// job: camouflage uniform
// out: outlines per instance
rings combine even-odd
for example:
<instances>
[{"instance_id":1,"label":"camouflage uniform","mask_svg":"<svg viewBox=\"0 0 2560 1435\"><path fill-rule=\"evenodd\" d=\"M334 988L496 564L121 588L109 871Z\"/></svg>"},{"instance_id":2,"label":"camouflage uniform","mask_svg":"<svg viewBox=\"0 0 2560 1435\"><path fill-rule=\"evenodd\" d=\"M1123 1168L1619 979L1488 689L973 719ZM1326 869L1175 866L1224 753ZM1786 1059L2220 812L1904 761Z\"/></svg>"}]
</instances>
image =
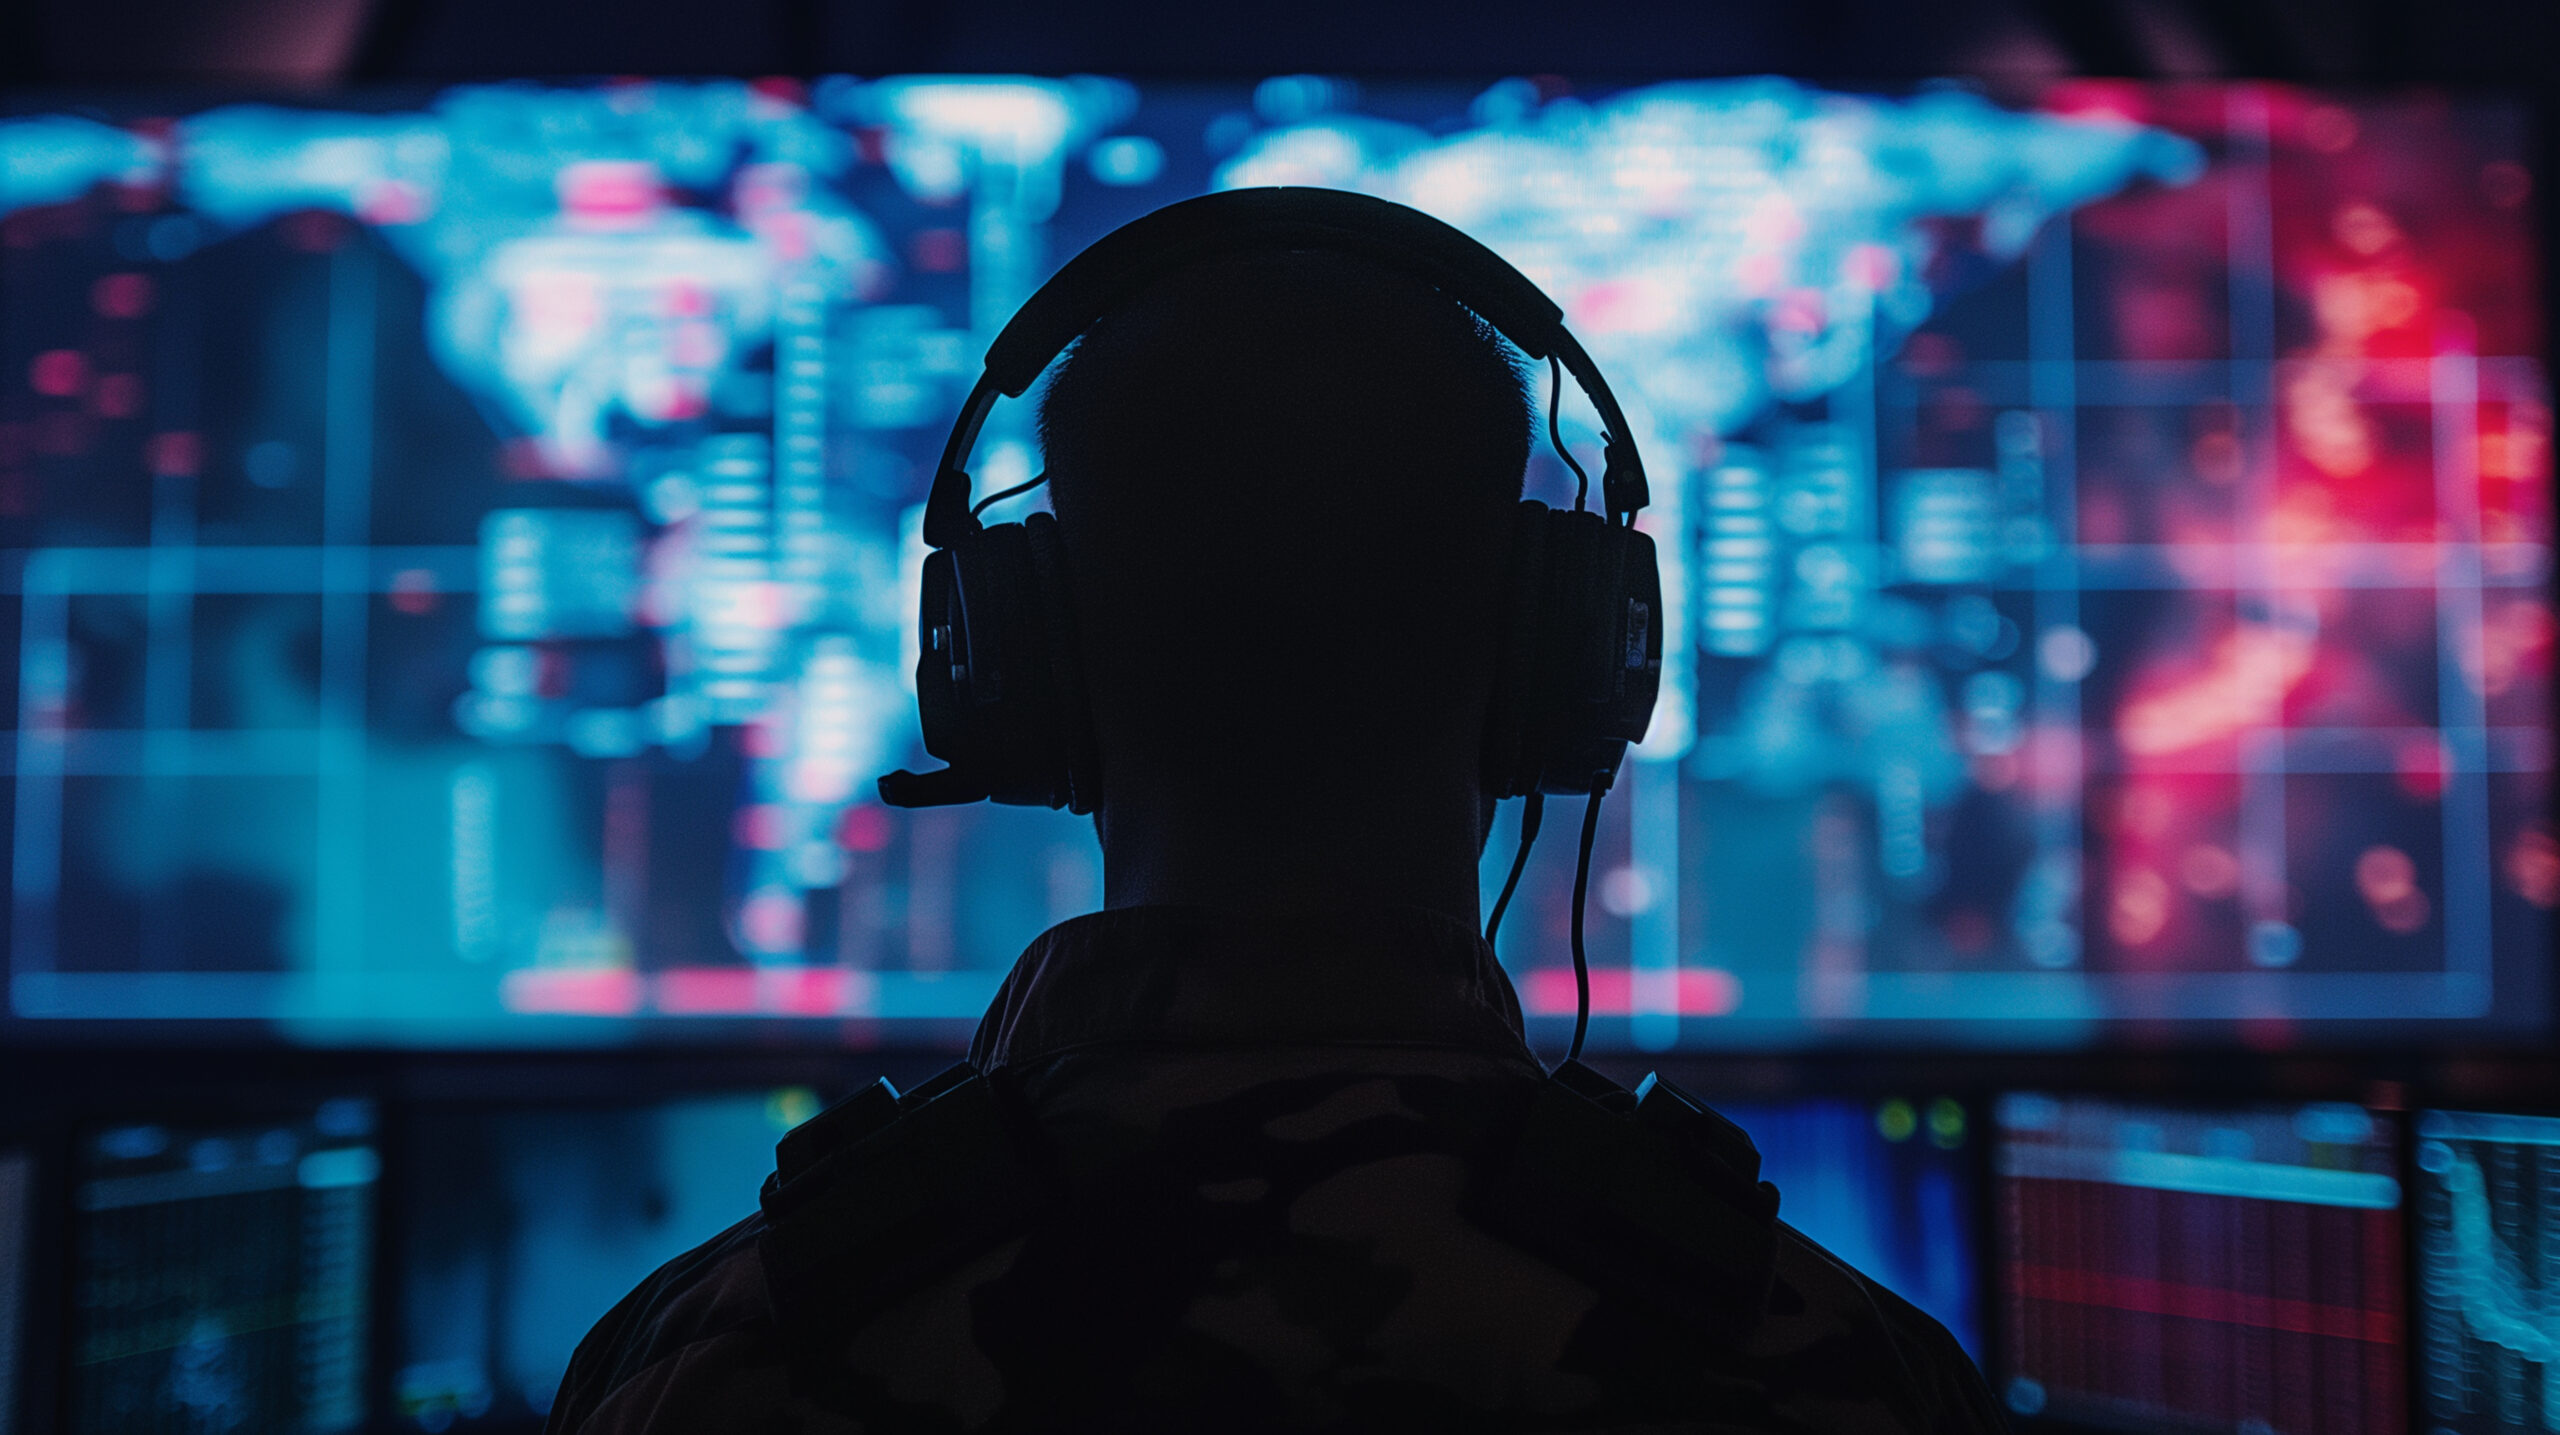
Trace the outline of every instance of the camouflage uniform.
<instances>
[{"instance_id":1,"label":"camouflage uniform","mask_svg":"<svg viewBox=\"0 0 2560 1435\"><path fill-rule=\"evenodd\" d=\"M1066 923L1035 941L1003 986L970 1051L1064 1194L994 1239L879 1294L816 1294L847 1308L817 1343L818 1378L774 1309L799 1272L783 1263L769 1287L761 1214L669 1264L608 1313L578 1349L550 1418L552 1435L919 1430L1338 1428L1415 1430L1970 1431L2002 1427L1977 1371L1942 1327L1780 1223L1760 1221L1765 1291L1749 1290L1739 1323L1722 1335L1624 1297L1625 1286L1488 1230L1471 1198L1501 1154L1505 1124L1544 1088L1510 984L1477 934L1433 913L1397 909L1281 934L1192 908L1107 911ZM938 1206L1011 1201L1032 1182L1007 1177L907 1197L928 1222ZM874 1267L910 1253L875 1248Z\"/></svg>"}]
</instances>

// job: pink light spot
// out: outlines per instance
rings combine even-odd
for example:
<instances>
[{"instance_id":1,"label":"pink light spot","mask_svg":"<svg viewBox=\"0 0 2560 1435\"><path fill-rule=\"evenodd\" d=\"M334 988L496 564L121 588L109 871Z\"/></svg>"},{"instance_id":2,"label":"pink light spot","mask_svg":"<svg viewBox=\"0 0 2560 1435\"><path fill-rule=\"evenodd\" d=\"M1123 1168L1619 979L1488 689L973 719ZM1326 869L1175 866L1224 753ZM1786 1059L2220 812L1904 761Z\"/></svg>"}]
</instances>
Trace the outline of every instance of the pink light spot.
<instances>
[{"instance_id":1,"label":"pink light spot","mask_svg":"<svg viewBox=\"0 0 2560 1435\"><path fill-rule=\"evenodd\" d=\"M795 261L807 258L814 248L810 216L802 212L782 211L762 215L755 221L754 230L783 260Z\"/></svg>"},{"instance_id":2,"label":"pink light spot","mask_svg":"<svg viewBox=\"0 0 2560 1435\"><path fill-rule=\"evenodd\" d=\"M838 968L812 968L787 974L793 979L784 988L784 996L777 1009L789 1014L816 1016L859 1016L876 1014L879 1004L879 980L875 973Z\"/></svg>"},{"instance_id":3,"label":"pink light spot","mask_svg":"<svg viewBox=\"0 0 2560 1435\"><path fill-rule=\"evenodd\" d=\"M2147 123L2157 100L2134 82L2108 79L2077 79L2058 83L2043 95L2043 108L2049 113L2077 118L2114 120L2134 124Z\"/></svg>"},{"instance_id":4,"label":"pink light spot","mask_svg":"<svg viewBox=\"0 0 2560 1435\"><path fill-rule=\"evenodd\" d=\"M639 161L591 160L564 165L555 184L562 209L575 220L590 227L631 228L642 226L661 206L663 198L660 176L654 165Z\"/></svg>"},{"instance_id":5,"label":"pink light spot","mask_svg":"<svg viewBox=\"0 0 2560 1435\"><path fill-rule=\"evenodd\" d=\"M439 599L439 590L432 571L424 569L404 569L394 574L389 586L388 600L395 610L408 615L423 615L434 611Z\"/></svg>"},{"instance_id":6,"label":"pink light spot","mask_svg":"<svg viewBox=\"0 0 2560 1435\"><path fill-rule=\"evenodd\" d=\"M1821 291L1804 286L1787 291L1774 302L1770 311L1769 324L1775 330L1808 334L1819 334L1827 326L1827 304Z\"/></svg>"},{"instance_id":7,"label":"pink light spot","mask_svg":"<svg viewBox=\"0 0 2560 1435\"><path fill-rule=\"evenodd\" d=\"M1676 305L1662 286L1639 279L1610 280L1585 287L1573 299L1573 320L1575 328L1594 333L1639 333L1660 332L1670 327L1677 318Z\"/></svg>"},{"instance_id":8,"label":"pink light spot","mask_svg":"<svg viewBox=\"0 0 2560 1435\"><path fill-rule=\"evenodd\" d=\"M909 258L914 269L922 273L954 273L965 267L967 252L965 237L958 230L939 228L918 231L909 241Z\"/></svg>"},{"instance_id":9,"label":"pink light spot","mask_svg":"<svg viewBox=\"0 0 2560 1435\"><path fill-rule=\"evenodd\" d=\"M371 187L362 198L359 208L363 218L373 225L404 225L418 222L425 218L430 208L429 198L425 190L409 181L385 180Z\"/></svg>"},{"instance_id":10,"label":"pink light spot","mask_svg":"<svg viewBox=\"0 0 2560 1435\"><path fill-rule=\"evenodd\" d=\"M88 379L88 365L85 355L76 350L56 349L39 353L29 364L29 384L38 394L58 398L73 398L84 392Z\"/></svg>"},{"instance_id":11,"label":"pink light spot","mask_svg":"<svg viewBox=\"0 0 2560 1435\"><path fill-rule=\"evenodd\" d=\"M199 435L191 431L170 431L154 435L148 442L147 451L150 467L155 476L191 476L200 472L201 442Z\"/></svg>"},{"instance_id":12,"label":"pink light spot","mask_svg":"<svg viewBox=\"0 0 2560 1435\"><path fill-rule=\"evenodd\" d=\"M747 756L760 759L781 757L789 750L789 734L772 721L755 721L740 728L740 746Z\"/></svg>"},{"instance_id":13,"label":"pink light spot","mask_svg":"<svg viewBox=\"0 0 2560 1435\"><path fill-rule=\"evenodd\" d=\"M805 913L803 903L796 894L780 889L767 889L751 895L740 905L739 926L745 945L752 951L765 954L796 952L804 941Z\"/></svg>"},{"instance_id":14,"label":"pink light spot","mask_svg":"<svg viewBox=\"0 0 2560 1435\"><path fill-rule=\"evenodd\" d=\"M792 801L814 805L832 804L843 801L851 795L857 775L850 765L841 760L805 756L790 765L784 782Z\"/></svg>"},{"instance_id":15,"label":"pink light spot","mask_svg":"<svg viewBox=\"0 0 2560 1435\"><path fill-rule=\"evenodd\" d=\"M2399 786L2411 796L2423 800L2433 800L2442 797L2452 765L2451 754L2440 738L2431 733L2407 738L2400 743L2395 754L2395 775Z\"/></svg>"},{"instance_id":16,"label":"pink light spot","mask_svg":"<svg viewBox=\"0 0 2560 1435\"><path fill-rule=\"evenodd\" d=\"M701 417L707 410L707 392L699 383L680 381L670 385L662 406L661 417L666 421L680 421Z\"/></svg>"},{"instance_id":17,"label":"pink light spot","mask_svg":"<svg viewBox=\"0 0 2560 1435\"><path fill-rule=\"evenodd\" d=\"M1738 1007L1742 985L1733 973L1721 968L1685 967L1678 970L1674 1006L1678 1015L1708 1017L1728 1015ZM1569 967L1547 967L1528 972L1523 994L1529 1011L1537 1015L1572 1015L1577 1005L1574 976ZM1601 968L1590 971L1591 1010L1594 1015L1621 1016L1634 1012L1635 974L1629 968Z\"/></svg>"},{"instance_id":18,"label":"pink light spot","mask_svg":"<svg viewBox=\"0 0 2560 1435\"><path fill-rule=\"evenodd\" d=\"M500 476L509 480L533 480L565 475L556 472L548 454L537 440L529 438L509 439L500 446L498 464Z\"/></svg>"},{"instance_id":19,"label":"pink light spot","mask_svg":"<svg viewBox=\"0 0 2560 1435\"><path fill-rule=\"evenodd\" d=\"M1765 296L1777 287L1783 276L1783 261L1777 253L1762 251L1744 254L1735 261L1733 275L1737 287L1746 295L1756 297Z\"/></svg>"},{"instance_id":20,"label":"pink light spot","mask_svg":"<svg viewBox=\"0 0 2560 1435\"><path fill-rule=\"evenodd\" d=\"M671 969L657 974L654 980L654 1004L659 1011L672 1015L718 1015L747 1014L756 1010L756 970L745 967Z\"/></svg>"},{"instance_id":21,"label":"pink light spot","mask_svg":"<svg viewBox=\"0 0 2560 1435\"><path fill-rule=\"evenodd\" d=\"M568 653L556 647L544 647L538 650L535 683L536 694L548 700L567 696L572 675L572 667Z\"/></svg>"},{"instance_id":22,"label":"pink light spot","mask_svg":"<svg viewBox=\"0 0 2560 1435\"><path fill-rule=\"evenodd\" d=\"M837 836L838 844L853 852L874 853L886 848L892 837L892 820L886 808L873 804L866 803L848 808L839 821Z\"/></svg>"},{"instance_id":23,"label":"pink light spot","mask_svg":"<svg viewBox=\"0 0 2560 1435\"><path fill-rule=\"evenodd\" d=\"M772 1015L827 1017L868 1014L877 1008L877 978L873 974L836 967L686 967L660 972L653 980L653 1003L660 1013L679 1016Z\"/></svg>"},{"instance_id":24,"label":"pink light spot","mask_svg":"<svg viewBox=\"0 0 2560 1435\"><path fill-rule=\"evenodd\" d=\"M628 1016L639 1008L643 985L637 973L618 968L565 970L536 968L509 972L502 978L500 992L501 1004L514 1013L590 1016Z\"/></svg>"},{"instance_id":25,"label":"pink light spot","mask_svg":"<svg viewBox=\"0 0 2560 1435\"><path fill-rule=\"evenodd\" d=\"M140 376L132 374L111 374L99 377L92 395L93 408L103 417L114 419L130 418L139 412L143 405L144 387Z\"/></svg>"},{"instance_id":26,"label":"pink light spot","mask_svg":"<svg viewBox=\"0 0 2560 1435\"><path fill-rule=\"evenodd\" d=\"M1849 282L1872 292L1879 292L1893 286L1900 277L1901 256L1890 248L1879 244L1866 243L1853 246L1844 258L1843 275Z\"/></svg>"},{"instance_id":27,"label":"pink light spot","mask_svg":"<svg viewBox=\"0 0 2560 1435\"><path fill-rule=\"evenodd\" d=\"M95 311L106 317L118 319L138 318L150 310L154 297L154 286L149 276L137 273L120 273L103 276L92 285L91 302Z\"/></svg>"},{"instance_id":28,"label":"pink light spot","mask_svg":"<svg viewBox=\"0 0 2560 1435\"><path fill-rule=\"evenodd\" d=\"M759 803L740 807L733 821L733 838L739 845L761 851L778 851L785 845L785 810L776 804Z\"/></svg>"},{"instance_id":29,"label":"pink light spot","mask_svg":"<svg viewBox=\"0 0 2560 1435\"><path fill-rule=\"evenodd\" d=\"M782 1015L831 1016L850 1012L854 973L842 968L801 968L763 972L759 993L760 1009Z\"/></svg>"}]
</instances>

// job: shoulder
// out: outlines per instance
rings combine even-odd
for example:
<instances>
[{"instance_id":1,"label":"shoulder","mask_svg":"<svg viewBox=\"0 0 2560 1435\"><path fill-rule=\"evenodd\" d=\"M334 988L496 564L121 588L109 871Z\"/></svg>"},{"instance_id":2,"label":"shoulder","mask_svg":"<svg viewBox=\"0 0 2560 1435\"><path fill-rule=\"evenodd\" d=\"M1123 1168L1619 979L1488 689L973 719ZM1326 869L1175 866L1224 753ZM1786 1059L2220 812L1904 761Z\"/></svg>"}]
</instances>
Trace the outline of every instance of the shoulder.
<instances>
[{"instance_id":1,"label":"shoulder","mask_svg":"<svg viewBox=\"0 0 2560 1435\"><path fill-rule=\"evenodd\" d=\"M1769 1304L1747 1350L1778 1405L1809 1428L1826 1432L1997 1432L2007 1425L1973 1361L1940 1323L1782 1222Z\"/></svg>"},{"instance_id":2,"label":"shoulder","mask_svg":"<svg viewBox=\"0 0 2560 1435\"><path fill-rule=\"evenodd\" d=\"M761 1435L848 1435L858 1429L791 1396L786 1366L775 1332L758 1248L765 1224L760 1215L750 1217L664 1265L606 1313L577 1347L545 1427L549 1435L632 1435L644 1431L754 1431Z\"/></svg>"}]
</instances>

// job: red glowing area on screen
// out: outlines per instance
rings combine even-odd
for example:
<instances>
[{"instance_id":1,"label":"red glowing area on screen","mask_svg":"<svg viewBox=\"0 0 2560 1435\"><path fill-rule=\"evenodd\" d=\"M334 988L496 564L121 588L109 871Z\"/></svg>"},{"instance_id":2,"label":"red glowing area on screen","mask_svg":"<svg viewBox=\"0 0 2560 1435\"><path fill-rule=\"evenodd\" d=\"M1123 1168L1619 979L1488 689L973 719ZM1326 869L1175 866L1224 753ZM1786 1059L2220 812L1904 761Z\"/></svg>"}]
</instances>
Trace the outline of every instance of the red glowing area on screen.
<instances>
[{"instance_id":1,"label":"red glowing area on screen","mask_svg":"<svg viewBox=\"0 0 2560 1435\"><path fill-rule=\"evenodd\" d=\"M641 1008L642 980L638 974L621 968L569 969L530 968L506 973L500 984L500 1002L510 1012L520 1014L616 1017L633 1015Z\"/></svg>"},{"instance_id":2,"label":"red glowing area on screen","mask_svg":"<svg viewBox=\"0 0 2560 1435\"><path fill-rule=\"evenodd\" d=\"M1674 973L1633 971L1627 968L1603 968L1590 971L1591 1010L1594 1015L1624 1016L1636 1013L1639 982L1650 988L1657 984L1669 986L1671 1001L1664 1003L1660 990L1645 990L1644 1012L1668 1011L1681 1016L1712 1017L1730 1015L1739 1005L1742 984L1732 972L1720 968L1684 967ZM1527 972L1522 989L1525 1007L1531 1015L1572 1015L1577 1006L1574 974L1569 968L1549 967Z\"/></svg>"}]
</instances>

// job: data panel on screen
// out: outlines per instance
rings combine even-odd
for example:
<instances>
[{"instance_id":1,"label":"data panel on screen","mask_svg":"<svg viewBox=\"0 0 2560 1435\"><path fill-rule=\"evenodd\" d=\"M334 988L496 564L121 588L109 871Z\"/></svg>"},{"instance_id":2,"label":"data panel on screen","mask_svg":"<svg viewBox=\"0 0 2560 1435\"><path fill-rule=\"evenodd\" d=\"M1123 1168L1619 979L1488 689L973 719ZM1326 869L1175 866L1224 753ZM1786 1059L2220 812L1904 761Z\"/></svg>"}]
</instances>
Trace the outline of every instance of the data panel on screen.
<instances>
[{"instance_id":1,"label":"data panel on screen","mask_svg":"<svg viewBox=\"0 0 2560 1435\"><path fill-rule=\"evenodd\" d=\"M607 1109L523 1109L421 1112L410 1131L416 1158L403 1165L400 1191L406 1216L397 1249L396 1357L390 1391L400 1429L522 1428L547 1412L578 1343L608 1309L661 1265L753 1213L779 1136L819 1107L812 1092L788 1089Z\"/></svg>"},{"instance_id":2,"label":"data panel on screen","mask_svg":"<svg viewBox=\"0 0 2560 1435\"><path fill-rule=\"evenodd\" d=\"M2418 1117L2413 1208L2417 1229L2417 1376L2423 1428L2448 1435L2560 1431L2560 1216L2560 1117L2432 1111Z\"/></svg>"},{"instance_id":3,"label":"data panel on screen","mask_svg":"<svg viewBox=\"0 0 2560 1435\"><path fill-rule=\"evenodd\" d=\"M87 1431L236 1430L334 1432L361 1429L365 1414L376 1181L380 1170L370 1103L341 1097L289 1117L213 1124L139 1121L94 1131L82 1140L74 1197L66 1428Z\"/></svg>"},{"instance_id":4,"label":"data panel on screen","mask_svg":"<svg viewBox=\"0 0 2560 1435\"><path fill-rule=\"evenodd\" d=\"M1984 1360L1972 1152L1981 1138L1966 1104L1946 1096L1917 1100L1896 1096L1873 1102L1811 1098L1782 1104L1717 1103L1718 1110L1744 1128L1762 1156L1762 1178L1779 1187L1781 1219L1818 1244L1942 1323L1978 1361Z\"/></svg>"},{"instance_id":5,"label":"data panel on screen","mask_svg":"<svg viewBox=\"0 0 2560 1435\"><path fill-rule=\"evenodd\" d=\"M958 1032L1032 934L1098 902L1098 854L1085 824L1038 810L884 810L869 779L920 757L909 688L919 503L946 425L994 330L1057 263L1116 224L1187 194L1285 181L1408 200L1480 236L1550 290L1626 400L1651 466L1671 630L1662 707L1605 813L1593 890L1595 1040L1634 1047L1875 1039L2098 1040L2123 1027L2270 1041L2539 1023L2560 857L2548 820L2550 429L2522 110L2458 97L2343 98L2263 86L2064 85L2025 93L1834 94L1790 82L1373 86L1294 76L1225 86L982 78L479 86L273 104L10 101L0 130L0 704L8 707L8 1011L20 1021L233 1020L307 1040L512 1041L772 1023L819 1035ZM1531 1017L1568 1014L1569 843L1549 843L1505 935ZM1029 405L1000 405L977 452L982 492L1036 471ZM1564 494L1563 467L1541 454L1531 492Z\"/></svg>"},{"instance_id":6,"label":"data panel on screen","mask_svg":"<svg viewBox=\"0 0 2560 1435\"><path fill-rule=\"evenodd\" d=\"M2393 1124L2353 1104L2197 1110L2022 1093L2001 1098L1996 1156L2003 1346L1993 1374L2012 1411L2126 1430L2391 1432L2406 1429L2402 1202Z\"/></svg>"}]
</instances>

